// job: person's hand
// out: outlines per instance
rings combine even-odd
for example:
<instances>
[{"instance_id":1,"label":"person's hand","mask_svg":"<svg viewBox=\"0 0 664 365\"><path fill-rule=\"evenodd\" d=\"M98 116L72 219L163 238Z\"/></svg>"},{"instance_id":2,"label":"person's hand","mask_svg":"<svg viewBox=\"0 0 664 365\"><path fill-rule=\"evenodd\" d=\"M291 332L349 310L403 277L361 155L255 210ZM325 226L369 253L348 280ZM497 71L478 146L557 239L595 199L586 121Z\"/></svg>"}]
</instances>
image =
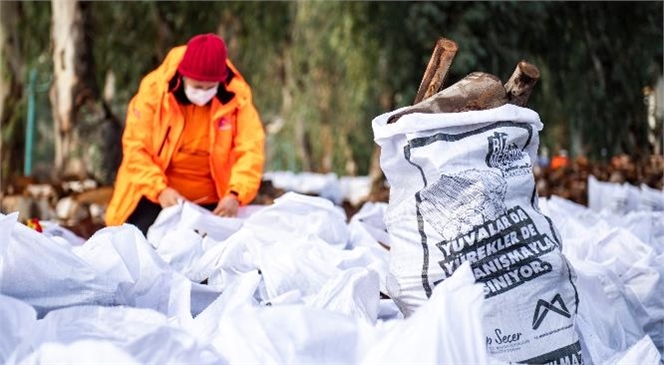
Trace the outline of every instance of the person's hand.
<instances>
[{"instance_id":1,"label":"person's hand","mask_svg":"<svg viewBox=\"0 0 664 365\"><path fill-rule=\"evenodd\" d=\"M224 217L236 217L239 206L239 202L237 197L233 194L229 194L222 198L219 202L216 208L214 209L213 214Z\"/></svg>"},{"instance_id":2,"label":"person's hand","mask_svg":"<svg viewBox=\"0 0 664 365\"><path fill-rule=\"evenodd\" d=\"M175 189L168 187L162 191L159 195L158 199L160 204L162 208L164 208L178 204L178 199L185 199Z\"/></svg>"}]
</instances>

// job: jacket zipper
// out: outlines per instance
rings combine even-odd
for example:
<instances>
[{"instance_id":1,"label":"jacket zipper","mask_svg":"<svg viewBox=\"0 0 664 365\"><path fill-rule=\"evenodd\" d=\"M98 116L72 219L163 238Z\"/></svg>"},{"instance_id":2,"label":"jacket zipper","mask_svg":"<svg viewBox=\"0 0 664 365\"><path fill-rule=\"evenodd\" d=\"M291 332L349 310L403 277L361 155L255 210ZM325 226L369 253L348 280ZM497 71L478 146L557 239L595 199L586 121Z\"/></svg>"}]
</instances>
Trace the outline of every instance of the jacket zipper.
<instances>
[{"instance_id":1,"label":"jacket zipper","mask_svg":"<svg viewBox=\"0 0 664 365\"><path fill-rule=\"evenodd\" d=\"M158 151L157 155L158 157L160 156L163 149L168 138L170 132L171 126L169 125L164 136L162 143Z\"/></svg>"}]
</instances>

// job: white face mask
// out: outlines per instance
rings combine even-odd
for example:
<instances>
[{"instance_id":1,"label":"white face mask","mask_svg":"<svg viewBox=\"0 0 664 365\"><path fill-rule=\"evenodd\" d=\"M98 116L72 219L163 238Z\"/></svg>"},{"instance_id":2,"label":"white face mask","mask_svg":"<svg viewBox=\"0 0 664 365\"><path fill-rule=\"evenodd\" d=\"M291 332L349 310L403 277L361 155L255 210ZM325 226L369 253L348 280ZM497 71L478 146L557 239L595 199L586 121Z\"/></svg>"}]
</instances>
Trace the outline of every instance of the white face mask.
<instances>
[{"instance_id":1,"label":"white face mask","mask_svg":"<svg viewBox=\"0 0 664 365\"><path fill-rule=\"evenodd\" d=\"M185 93L188 99L193 103L199 106L204 106L216 95L217 91L217 87L214 87L207 90L199 89L191 87L185 85Z\"/></svg>"}]
</instances>

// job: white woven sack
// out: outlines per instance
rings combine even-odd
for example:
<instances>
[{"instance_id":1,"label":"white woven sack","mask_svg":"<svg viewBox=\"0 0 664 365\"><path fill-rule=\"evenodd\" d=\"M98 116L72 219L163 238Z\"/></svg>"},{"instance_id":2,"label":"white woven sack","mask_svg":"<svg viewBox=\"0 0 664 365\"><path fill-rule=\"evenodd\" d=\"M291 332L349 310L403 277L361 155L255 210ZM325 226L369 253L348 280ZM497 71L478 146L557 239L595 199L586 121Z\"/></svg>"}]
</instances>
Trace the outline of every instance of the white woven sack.
<instances>
[{"instance_id":1,"label":"white woven sack","mask_svg":"<svg viewBox=\"0 0 664 365\"><path fill-rule=\"evenodd\" d=\"M532 169L539 143L538 133L542 126L537 113L532 110L508 104L494 109L456 113L425 114L415 113L402 116L396 123L386 124L391 112L373 119L374 138L381 148L381 166L391 187L389 205L385 213L385 221L391 239L390 270L387 280L387 291L407 317L411 314L431 295L433 287L447 278L465 261L469 261L477 282L483 284L486 301L483 322L489 354L505 361L535 363L582 363L580 347L574 325L578 302L572 269L561 251L561 241L550 219L540 212Z\"/></svg>"}]
</instances>

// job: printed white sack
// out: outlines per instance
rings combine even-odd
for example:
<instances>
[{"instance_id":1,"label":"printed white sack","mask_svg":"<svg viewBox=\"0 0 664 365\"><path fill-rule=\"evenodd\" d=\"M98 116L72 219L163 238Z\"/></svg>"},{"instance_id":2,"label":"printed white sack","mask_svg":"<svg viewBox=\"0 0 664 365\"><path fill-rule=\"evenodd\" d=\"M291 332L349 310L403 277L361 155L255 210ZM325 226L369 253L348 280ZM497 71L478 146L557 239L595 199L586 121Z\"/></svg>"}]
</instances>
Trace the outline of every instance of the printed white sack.
<instances>
[{"instance_id":1,"label":"printed white sack","mask_svg":"<svg viewBox=\"0 0 664 365\"><path fill-rule=\"evenodd\" d=\"M447 278L464 262L469 261L477 282L484 285L485 303L483 323L488 353L504 361L534 363L582 363L581 350L574 324L578 301L572 269L561 251L561 241L550 219L540 212L532 169L539 143L538 133L542 126L537 113L532 110L508 104L494 109L456 113L427 114L417 113L404 115L395 123L387 124L388 118L397 111L376 117L372 122L375 140L381 147L381 166L390 185L390 201L385 213L385 222L391 237L390 270L387 280L387 291L407 317L429 298L434 287Z\"/></svg>"}]
</instances>

